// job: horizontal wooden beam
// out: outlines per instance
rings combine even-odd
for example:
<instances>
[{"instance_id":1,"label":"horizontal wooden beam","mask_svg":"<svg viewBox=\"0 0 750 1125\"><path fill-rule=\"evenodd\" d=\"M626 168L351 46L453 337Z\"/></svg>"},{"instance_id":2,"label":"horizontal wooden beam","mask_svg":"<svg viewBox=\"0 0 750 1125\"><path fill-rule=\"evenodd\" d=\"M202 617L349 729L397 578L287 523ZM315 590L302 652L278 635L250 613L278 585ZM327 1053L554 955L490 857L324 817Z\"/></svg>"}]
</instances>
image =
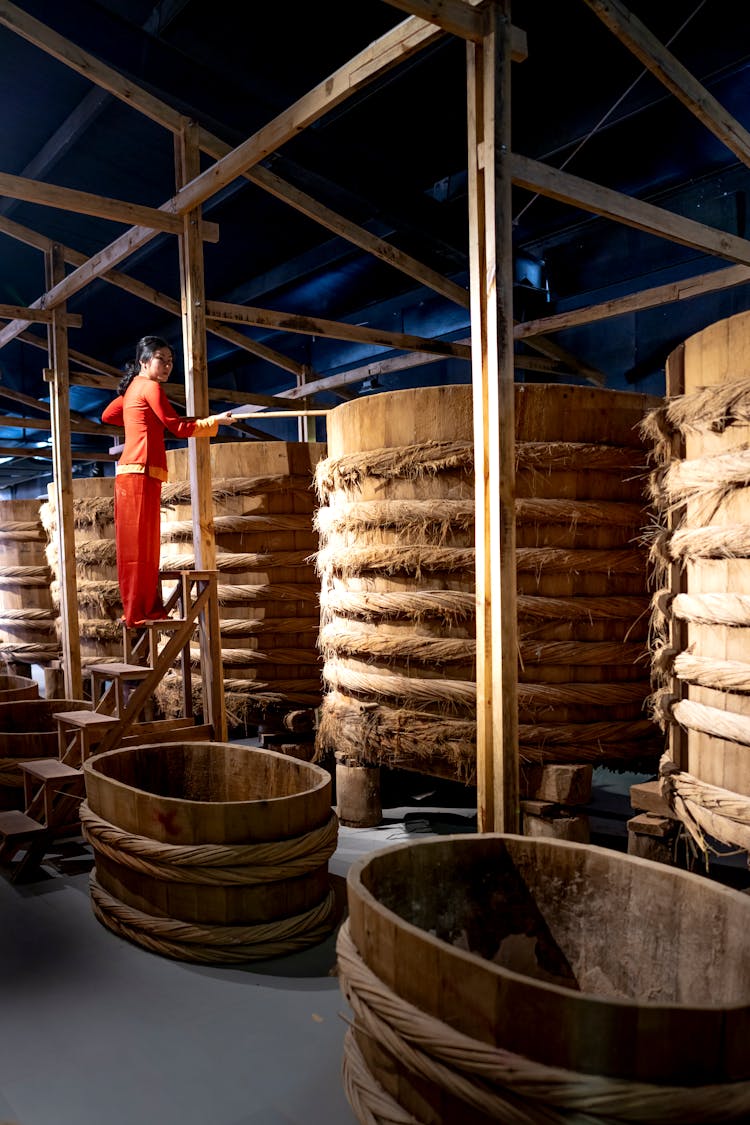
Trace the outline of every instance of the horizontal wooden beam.
<instances>
[{"instance_id":1,"label":"horizontal wooden beam","mask_svg":"<svg viewBox=\"0 0 750 1125\"><path fill-rule=\"evenodd\" d=\"M52 432L52 423L50 419L27 418L0 415L0 428L13 428L38 430ZM81 433L117 435L120 431L119 427L93 422L89 420L80 421L71 418L70 426L72 431Z\"/></svg>"},{"instance_id":2,"label":"horizontal wooden beam","mask_svg":"<svg viewBox=\"0 0 750 1125\"><path fill-rule=\"evenodd\" d=\"M174 234L182 234L183 224L180 215L142 205L100 196L91 193L50 184L0 172L0 195L62 210L91 215L129 225L139 225ZM217 223L201 223L202 235L208 241L218 242L219 233Z\"/></svg>"},{"instance_id":3,"label":"horizontal wooden beam","mask_svg":"<svg viewBox=\"0 0 750 1125\"><path fill-rule=\"evenodd\" d=\"M659 306L750 283L750 266L733 266L662 285L593 305L519 323L514 328L514 339L521 340L532 338L539 334L559 331Z\"/></svg>"},{"instance_id":4,"label":"horizontal wooden beam","mask_svg":"<svg viewBox=\"0 0 750 1125\"><path fill-rule=\"evenodd\" d=\"M470 360L471 356L471 347L454 343L330 320L214 301L208 301L207 306L207 315L220 320L225 320L272 328L278 330L359 342L397 349L424 352Z\"/></svg>"},{"instance_id":5,"label":"horizontal wooden beam","mask_svg":"<svg viewBox=\"0 0 750 1125\"><path fill-rule=\"evenodd\" d=\"M626 225L689 247L743 264L750 264L750 241L705 225L575 176L529 158L514 153L510 155L511 176L514 184L545 196L620 222Z\"/></svg>"},{"instance_id":6,"label":"horizontal wooden beam","mask_svg":"<svg viewBox=\"0 0 750 1125\"><path fill-rule=\"evenodd\" d=\"M40 323L51 324L55 315L54 310L50 309L33 309L23 306L0 304L0 318L7 319L14 319ZM60 321L68 328L81 328L83 321L82 316L77 314L65 314L60 317Z\"/></svg>"}]
</instances>

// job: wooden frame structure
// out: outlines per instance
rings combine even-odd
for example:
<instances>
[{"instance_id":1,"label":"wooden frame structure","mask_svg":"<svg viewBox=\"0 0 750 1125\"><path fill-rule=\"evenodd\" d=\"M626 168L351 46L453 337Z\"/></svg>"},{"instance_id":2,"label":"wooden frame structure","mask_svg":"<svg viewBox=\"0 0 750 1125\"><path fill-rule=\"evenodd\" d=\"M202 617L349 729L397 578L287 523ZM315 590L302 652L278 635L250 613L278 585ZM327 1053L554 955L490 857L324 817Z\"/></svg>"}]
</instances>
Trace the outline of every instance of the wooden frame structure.
<instances>
[{"instance_id":1,"label":"wooden frame structure","mask_svg":"<svg viewBox=\"0 0 750 1125\"><path fill-rule=\"evenodd\" d=\"M183 398L191 412L208 412L211 398L206 361L206 333L212 333L280 367L294 382L281 396L218 391L222 403L237 401L292 411L320 391L339 390L370 375L412 367L445 355L472 361L475 409L477 505L477 554L479 825L482 830L517 829L516 644L513 505L514 467L513 365L558 373L569 371L601 383L601 373L579 362L544 334L742 284L750 280L750 242L531 160L510 150L510 68L526 56L525 36L511 25L510 0L383 0L410 15L234 149L9 2L0 0L0 23L172 133L175 146L175 193L158 208L149 208L9 176L0 176L0 192L46 205L110 217L133 224L121 236L88 258L0 215L0 232L37 248L47 260L47 289L30 307L0 306L0 348L15 338L49 350L53 390L50 424L62 531L62 573L72 573L72 543L65 500L71 458L61 456L70 429L85 433L90 424L69 412L68 392L71 385L113 388L120 373L99 360L67 348L67 328L78 323L65 304L97 277L182 318L186 376ZM471 293L342 217L259 165L261 160L366 85L448 33L467 43L471 251ZM216 228L201 218L201 205L240 175L459 306L471 308L472 340L448 342L213 301L203 291L202 242L218 237ZM509 225L511 183L733 262L729 268L567 313L514 325L512 318L512 250ZM618 0L584 0L615 36L743 162L750 167L750 136ZM388 346L406 353L327 378L231 328L232 323L261 325ZM181 269L181 296L159 293L116 268L161 232L177 236ZM191 441L190 477L194 492L194 533L197 565L210 569L214 548L209 524L210 486L208 461ZM66 584L66 690L78 683L74 599ZM541 358L513 357L513 342L524 340ZM28 330L33 322L48 325L48 342ZM15 455L39 456L39 449L12 448ZM201 173L199 153L214 161ZM25 397L2 389L1 394L22 402Z\"/></svg>"}]
</instances>

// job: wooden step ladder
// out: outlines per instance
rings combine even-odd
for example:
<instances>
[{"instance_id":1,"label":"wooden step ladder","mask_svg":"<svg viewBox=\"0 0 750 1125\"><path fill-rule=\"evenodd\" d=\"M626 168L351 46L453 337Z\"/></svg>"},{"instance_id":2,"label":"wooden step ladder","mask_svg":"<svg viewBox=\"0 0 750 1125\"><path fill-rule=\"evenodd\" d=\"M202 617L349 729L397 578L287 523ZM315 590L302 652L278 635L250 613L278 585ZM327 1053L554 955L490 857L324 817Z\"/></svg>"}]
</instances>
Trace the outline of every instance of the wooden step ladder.
<instances>
[{"instance_id":1,"label":"wooden step ladder","mask_svg":"<svg viewBox=\"0 0 750 1125\"><path fill-rule=\"evenodd\" d=\"M214 720L223 704L223 685L220 650L216 571L162 571L160 578L177 582L165 608L167 613L175 611L177 616L145 623L142 628L123 630L125 661L90 665L92 709L54 713L58 728L58 759L35 759L20 764L24 777L24 810L0 811L0 865L12 866L11 881L39 865L53 839L81 830L77 808L86 791L82 764L95 752L152 741L164 742L212 740L216 735L216 721L198 724L194 722L190 645L196 629L207 630L211 641L208 674L218 678L219 694L208 692L204 672L204 704L207 700ZM139 721L144 708L160 681L179 659L182 672L184 717L170 720ZM225 719L221 710L220 715L223 738ZM170 638L160 647L160 638L166 634ZM22 848L23 858L12 863Z\"/></svg>"}]
</instances>

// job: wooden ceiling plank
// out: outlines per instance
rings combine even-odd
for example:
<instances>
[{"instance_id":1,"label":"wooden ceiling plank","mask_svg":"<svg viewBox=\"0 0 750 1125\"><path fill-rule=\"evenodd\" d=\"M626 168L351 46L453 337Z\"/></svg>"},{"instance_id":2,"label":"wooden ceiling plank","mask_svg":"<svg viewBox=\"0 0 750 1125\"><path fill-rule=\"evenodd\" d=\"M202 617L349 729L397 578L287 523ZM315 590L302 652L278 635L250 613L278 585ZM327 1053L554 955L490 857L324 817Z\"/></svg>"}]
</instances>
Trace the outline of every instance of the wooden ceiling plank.
<instances>
[{"instance_id":1,"label":"wooden ceiling plank","mask_svg":"<svg viewBox=\"0 0 750 1125\"><path fill-rule=\"evenodd\" d=\"M385 0L390 6L435 24L447 32L467 40L477 43L482 41L486 25L485 13L481 5L468 3L463 0ZM511 26L511 57L513 62L523 62L528 56L526 33L517 27Z\"/></svg>"},{"instance_id":2,"label":"wooden ceiling plank","mask_svg":"<svg viewBox=\"0 0 750 1125\"><path fill-rule=\"evenodd\" d=\"M545 196L592 212L654 235L666 238L679 244L746 265L750 264L750 241L673 213L518 154L512 153L511 158L512 176L514 184Z\"/></svg>"},{"instance_id":3,"label":"wooden ceiling plank","mask_svg":"<svg viewBox=\"0 0 750 1125\"><path fill-rule=\"evenodd\" d=\"M412 335L314 317L304 316L224 302L208 301L207 306L208 315L221 320L227 320L280 330L366 343L405 350L426 352L470 360L472 350L464 345Z\"/></svg>"},{"instance_id":4,"label":"wooden ceiling plank","mask_svg":"<svg viewBox=\"0 0 750 1125\"><path fill-rule=\"evenodd\" d=\"M514 329L514 339L529 341L539 333L548 333L597 322L606 319L693 298L712 292L716 292L750 282L750 266L733 266L644 290L618 298L545 317L519 323Z\"/></svg>"},{"instance_id":5,"label":"wooden ceiling plank","mask_svg":"<svg viewBox=\"0 0 750 1125\"><path fill-rule=\"evenodd\" d=\"M743 164L750 167L750 133L709 92L620 0L585 0L588 6L613 33L671 93L675 95Z\"/></svg>"}]
</instances>

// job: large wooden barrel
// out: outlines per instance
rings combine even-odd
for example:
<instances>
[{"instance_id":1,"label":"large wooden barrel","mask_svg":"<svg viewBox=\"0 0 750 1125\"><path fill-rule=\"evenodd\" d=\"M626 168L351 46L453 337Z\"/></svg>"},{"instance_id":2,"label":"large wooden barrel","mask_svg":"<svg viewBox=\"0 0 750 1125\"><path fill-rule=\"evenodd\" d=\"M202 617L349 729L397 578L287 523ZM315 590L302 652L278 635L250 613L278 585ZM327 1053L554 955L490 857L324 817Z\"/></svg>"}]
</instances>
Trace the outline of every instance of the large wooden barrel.
<instances>
[{"instance_id":1,"label":"large wooden barrel","mask_svg":"<svg viewBox=\"0 0 750 1125\"><path fill-rule=\"evenodd\" d=\"M319 625L318 580L312 560L318 541L313 526L315 464L326 454L324 444L249 442L213 443L210 450L213 496L213 516L219 576L220 627L226 705L230 725L259 718L268 710L319 705L322 690L317 640ZM179 448L166 454L170 481L162 489L162 568L194 568L188 450ZM156 693L166 715L173 715L180 698L179 685L168 685Z\"/></svg>"},{"instance_id":2,"label":"large wooden barrel","mask_svg":"<svg viewBox=\"0 0 750 1125\"><path fill-rule=\"evenodd\" d=\"M114 477L76 478L73 482L73 504L77 594L82 666L106 660L122 661L122 605L117 574L114 522ZM48 555L54 576L53 592L58 608L60 572L56 534L57 514L54 486L50 484L44 516L49 538Z\"/></svg>"},{"instance_id":3,"label":"large wooden barrel","mask_svg":"<svg viewBox=\"0 0 750 1125\"><path fill-rule=\"evenodd\" d=\"M750 920L749 896L693 874L598 847L508 834L451 836L391 847L357 860L347 875L349 917L338 937L338 976L356 1018L345 1044L344 1083L359 1121L414 1121L424 1125L487 1125L496 1121L681 1122L747 1121L750 1117L750 1052L746 1049L750 1015L750 960L743 953Z\"/></svg>"},{"instance_id":4,"label":"large wooden barrel","mask_svg":"<svg viewBox=\"0 0 750 1125\"><path fill-rule=\"evenodd\" d=\"M32 698L0 701L0 808L23 808L23 775L18 763L37 758L58 757L58 728L53 714L70 710L91 709L90 701L77 700Z\"/></svg>"},{"instance_id":5,"label":"large wooden barrel","mask_svg":"<svg viewBox=\"0 0 750 1125\"><path fill-rule=\"evenodd\" d=\"M85 762L86 801L80 813L83 828L97 859L91 885L92 901L97 918L120 936L167 956L189 961L242 962L286 953L320 942L336 925L336 905L328 874L328 859L336 849L337 821L331 809L331 776L319 767L272 752L238 744L185 742L124 748L98 755Z\"/></svg>"},{"instance_id":6,"label":"large wooden barrel","mask_svg":"<svg viewBox=\"0 0 750 1125\"><path fill-rule=\"evenodd\" d=\"M644 427L654 442L659 466L653 477L654 496L661 515L661 530L654 547L661 564L662 587L655 598L653 659L655 676L664 688L655 713L670 731L670 754L662 766L664 791L675 811L702 845L706 837L750 851L750 508L750 312L711 325L684 342L667 357L667 400L650 415Z\"/></svg>"},{"instance_id":7,"label":"large wooden barrel","mask_svg":"<svg viewBox=\"0 0 750 1125\"><path fill-rule=\"evenodd\" d=\"M60 650L56 635L57 614L52 595L52 573L46 557L46 536L41 517L41 500L0 500L0 655L7 663L44 664L59 657Z\"/></svg>"},{"instance_id":8,"label":"large wooden barrel","mask_svg":"<svg viewBox=\"0 0 750 1125\"><path fill-rule=\"evenodd\" d=\"M471 387L458 385L397 391L347 403L328 413L328 459L318 466L321 596L321 635L326 689L317 741L319 754L332 749L350 761L370 761L474 781L476 749L474 479ZM560 385L516 386L516 512L519 655L519 733L523 762L656 762L661 741L643 709L649 694L647 552L638 539L648 519L645 496L646 452L637 427L653 400L639 394Z\"/></svg>"}]
</instances>

